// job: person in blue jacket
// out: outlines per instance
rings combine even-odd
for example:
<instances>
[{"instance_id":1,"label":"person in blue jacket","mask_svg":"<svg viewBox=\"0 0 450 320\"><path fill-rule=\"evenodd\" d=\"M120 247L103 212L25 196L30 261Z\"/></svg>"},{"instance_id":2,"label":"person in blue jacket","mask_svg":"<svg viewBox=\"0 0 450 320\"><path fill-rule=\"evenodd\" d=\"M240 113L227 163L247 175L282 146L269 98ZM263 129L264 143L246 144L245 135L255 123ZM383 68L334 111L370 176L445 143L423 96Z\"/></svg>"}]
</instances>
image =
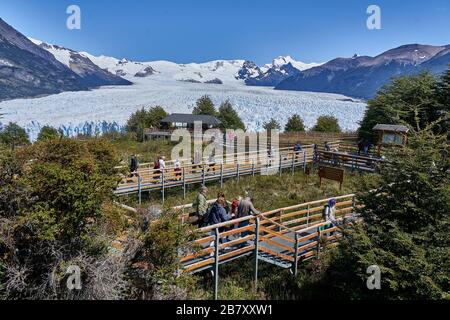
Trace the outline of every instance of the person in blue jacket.
<instances>
[{"instance_id":1,"label":"person in blue jacket","mask_svg":"<svg viewBox=\"0 0 450 320\"><path fill-rule=\"evenodd\" d=\"M209 217L209 225L213 225L218 224L229 221L233 218L234 218L234 214L228 214L225 208L226 207L226 203L225 198L221 197L217 199L217 200L213 205L210 210Z\"/></svg>"}]
</instances>

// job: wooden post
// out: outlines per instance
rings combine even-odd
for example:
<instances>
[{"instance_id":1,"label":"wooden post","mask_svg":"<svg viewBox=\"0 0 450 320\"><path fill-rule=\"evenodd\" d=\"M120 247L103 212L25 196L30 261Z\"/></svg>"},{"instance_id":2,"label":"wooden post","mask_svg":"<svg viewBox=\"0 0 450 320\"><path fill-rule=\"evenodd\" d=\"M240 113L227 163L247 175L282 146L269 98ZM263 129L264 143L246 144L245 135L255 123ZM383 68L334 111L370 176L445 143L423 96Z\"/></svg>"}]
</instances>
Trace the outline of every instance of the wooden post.
<instances>
[{"instance_id":1,"label":"wooden post","mask_svg":"<svg viewBox=\"0 0 450 320\"><path fill-rule=\"evenodd\" d=\"M295 166L296 154L294 150L292 160L292 175L296 174L295 173Z\"/></svg>"},{"instance_id":2,"label":"wooden post","mask_svg":"<svg viewBox=\"0 0 450 320\"><path fill-rule=\"evenodd\" d=\"M252 159L252 176L255 177L255 159Z\"/></svg>"},{"instance_id":3,"label":"wooden post","mask_svg":"<svg viewBox=\"0 0 450 320\"><path fill-rule=\"evenodd\" d=\"M282 173L282 157L280 149L279 151L278 149L279 153L279 174L281 177Z\"/></svg>"},{"instance_id":4,"label":"wooden post","mask_svg":"<svg viewBox=\"0 0 450 320\"><path fill-rule=\"evenodd\" d=\"M164 204L165 200L165 169L163 169L161 170L162 186L162 201Z\"/></svg>"},{"instance_id":5,"label":"wooden post","mask_svg":"<svg viewBox=\"0 0 450 320\"><path fill-rule=\"evenodd\" d=\"M138 201L140 206L142 202L142 185L141 187L142 181L142 179L139 175L138 178Z\"/></svg>"},{"instance_id":6,"label":"wooden post","mask_svg":"<svg viewBox=\"0 0 450 320\"><path fill-rule=\"evenodd\" d=\"M206 182L205 167L204 163L202 166L202 186L205 186Z\"/></svg>"},{"instance_id":7,"label":"wooden post","mask_svg":"<svg viewBox=\"0 0 450 320\"><path fill-rule=\"evenodd\" d=\"M310 213L310 204L308 204L307 209L307 227L309 227Z\"/></svg>"},{"instance_id":8,"label":"wooden post","mask_svg":"<svg viewBox=\"0 0 450 320\"><path fill-rule=\"evenodd\" d=\"M241 164L237 163L237 181L239 184L240 180L240 165Z\"/></svg>"},{"instance_id":9,"label":"wooden post","mask_svg":"<svg viewBox=\"0 0 450 320\"><path fill-rule=\"evenodd\" d=\"M294 260L293 271L294 277L297 277L298 273L298 261L299 257L298 256L299 236L297 232L295 234L295 241L294 256Z\"/></svg>"},{"instance_id":10,"label":"wooden post","mask_svg":"<svg viewBox=\"0 0 450 320\"><path fill-rule=\"evenodd\" d=\"M214 264L214 300L218 300L218 295L219 275L218 273L219 269L219 258L220 240L220 236L218 228L216 228L215 231L215 235L214 246L215 244L214 251L215 255Z\"/></svg>"},{"instance_id":11,"label":"wooden post","mask_svg":"<svg viewBox=\"0 0 450 320\"><path fill-rule=\"evenodd\" d=\"M224 164L222 161L221 165L221 169L220 178L221 188L223 188L224 176Z\"/></svg>"},{"instance_id":12,"label":"wooden post","mask_svg":"<svg viewBox=\"0 0 450 320\"><path fill-rule=\"evenodd\" d=\"M255 291L257 290L258 280L258 273L259 253L259 234L260 218L258 217L256 217L255 222L255 246L254 253L255 257L254 266L254 283Z\"/></svg>"},{"instance_id":13,"label":"wooden post","mask_svg":"<svg viewBox=\"0 0 450 320\"><path fill-rule=\"evenodd\" d=\"M182 170L183 180L183 198L186 199L186 179L185 175L186 171L184 166Z\"/></svg>"},{"instance_id":14,"label":"wooden post","mask_svg":"<svg viewBox=\"0 0 450 320\"><path fill-rule=\"evenodd\" d=\"M317 230L318 235L317 242L317 258L319 258L320 254L321 244L320 246L321 237L322 239L320 227L318 227Z\"/></svg>"},{"instance_id":15,"label":"wooden post","mask_svg":"<svg viewBox=\"0 0 450 320\"><path fill-rule=\"evenodd\" d=\"M304 155L303 164L304 174L306 171L306 163L307 159L306 161L307 155L307 153L308 152L304 151Z\"/></svg>"}]
</instances>

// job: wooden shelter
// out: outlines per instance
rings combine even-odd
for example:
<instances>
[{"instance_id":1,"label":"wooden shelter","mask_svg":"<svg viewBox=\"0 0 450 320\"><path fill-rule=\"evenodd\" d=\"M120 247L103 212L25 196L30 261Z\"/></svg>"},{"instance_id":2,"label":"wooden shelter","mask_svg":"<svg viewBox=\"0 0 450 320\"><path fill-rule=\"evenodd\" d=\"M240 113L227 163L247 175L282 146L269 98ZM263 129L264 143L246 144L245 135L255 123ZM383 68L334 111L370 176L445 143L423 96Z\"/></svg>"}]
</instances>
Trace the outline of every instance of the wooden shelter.
<instances>
[{"instance_id":1,"label":"wooden shelter","mask_svg":"<svg viewBox=\"0 0 450 320\"><path fill-rule=\"evenodd\" d=\"M407 137L409 130L409 128L403 125L396 125L378 124L372 129L379 134L379 145L395 145L402 146L406 145L407 141Z\"/></svg>"}]
</instances>

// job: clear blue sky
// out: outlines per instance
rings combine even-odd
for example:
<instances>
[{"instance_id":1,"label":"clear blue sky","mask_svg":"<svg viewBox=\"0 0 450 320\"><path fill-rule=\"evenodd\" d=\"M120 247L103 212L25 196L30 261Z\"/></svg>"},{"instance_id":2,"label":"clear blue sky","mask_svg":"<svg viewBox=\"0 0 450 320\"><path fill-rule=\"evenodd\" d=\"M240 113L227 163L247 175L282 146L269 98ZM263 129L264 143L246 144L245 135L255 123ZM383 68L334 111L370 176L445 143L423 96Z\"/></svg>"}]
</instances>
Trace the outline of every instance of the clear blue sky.
<instances>
[{"instance_id":1,"label":"clear blue sky","mask_svg":"<svg viewBox=\"0 0 450 320\"><path fill-rule=\"evenodd\" d=\"M217 59L249 59L261 64L269 62L276 56L291 54L294 58L307 62L323 62L339 56L347 57L356 53L361 54L375 55L385 50L407 43L417 43L441 45L450 43L450 0L444 0L310 0L126 0L0 0L0 17L26 35L52 43L98 55L102 54L144 61L164 59L181 63L200 62ZM382 12L382 30L369 31L366 27L366 9L371 4L380 5ZM82 29L69 31L66 27L66 7L71 4L79 5L82 12Z\"/></svg>"}]
</instances>

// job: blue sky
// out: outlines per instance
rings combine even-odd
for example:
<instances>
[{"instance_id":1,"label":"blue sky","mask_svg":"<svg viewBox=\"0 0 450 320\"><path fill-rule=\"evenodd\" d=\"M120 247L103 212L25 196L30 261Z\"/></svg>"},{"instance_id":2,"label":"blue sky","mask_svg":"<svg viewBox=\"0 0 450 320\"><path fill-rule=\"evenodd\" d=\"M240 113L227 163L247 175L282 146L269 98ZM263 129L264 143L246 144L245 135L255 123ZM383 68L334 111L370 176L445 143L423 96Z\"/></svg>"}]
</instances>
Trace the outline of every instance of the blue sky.
<instances>
[{"instance_id":1,"label":"blue sky","mask_svg":"<svg viewBox=\"0 0 450 320\"><path fill-rule=\"evenodd\" d=\"M81 51L143 61L164 59L182 63L207 61L217 59L249 59L261 64L270 62L275 56L291 54L294 58L307 62L323 62L339 56L344 57L360 54L375 55L402 44L417 43L441 45L450 43L450 2L446 0L371 0L220 0L0 0L0 17L28 36ZM366 8L372 4L380 5L382 12L382 30L367 30L366 25ZM72 4L80 5L82 15L82 30L68 30L66 26L66 8Z\"/></svg>"}]
</instances>

